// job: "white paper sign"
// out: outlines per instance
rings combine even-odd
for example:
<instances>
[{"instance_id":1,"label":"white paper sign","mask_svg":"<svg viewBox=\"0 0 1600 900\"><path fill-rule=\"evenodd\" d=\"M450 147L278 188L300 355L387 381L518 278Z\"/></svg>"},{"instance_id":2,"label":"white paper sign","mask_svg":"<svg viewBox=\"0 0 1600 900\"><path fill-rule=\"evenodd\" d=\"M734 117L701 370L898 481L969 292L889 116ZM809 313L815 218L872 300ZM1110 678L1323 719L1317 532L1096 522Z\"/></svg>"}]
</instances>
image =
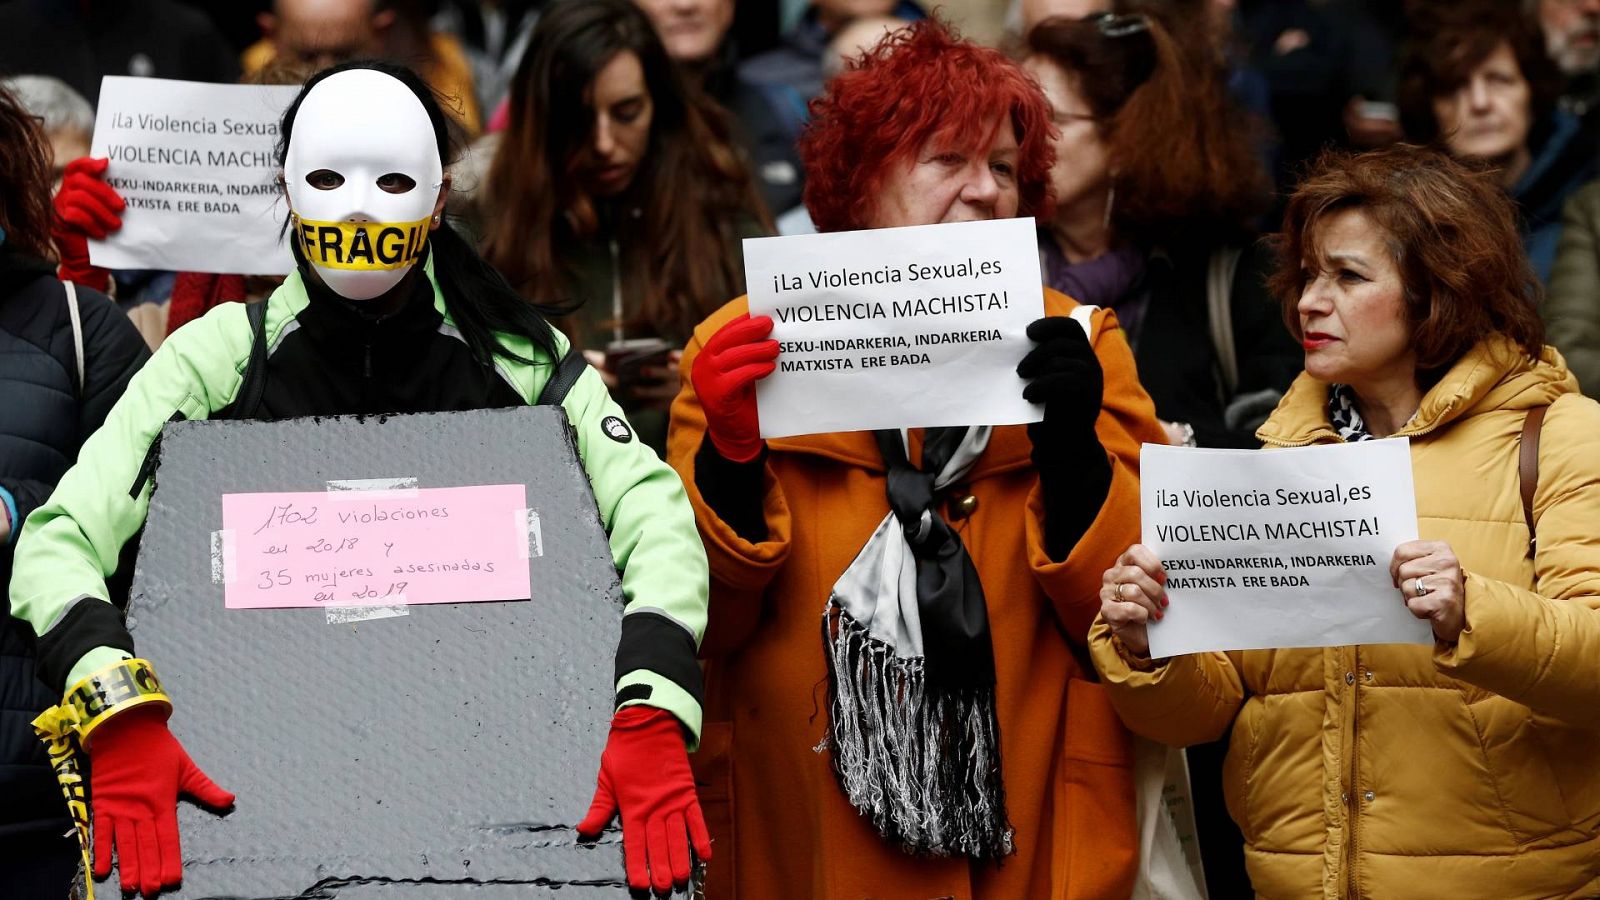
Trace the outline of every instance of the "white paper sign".
<instances>
[{"instance_id":1,"label":"white paper sign","mask_svg":"<svg viewBox=\"0 0 1600 900\"><path fill-rule=\"evenodd\" d=\"M743 241L751 315L770 315L781 348L776 372L757 383L757 401L762 437L874 429L970 425L1004 425L1040 421L1043 407L1025 402L1015 367L1034 345L1025 335L1026 326L1043 315L1043 295L1032 219L1001 220L751 239Z\"/></svg>"},{"instance_id":2,"label":"white paper sign","mask_svg":"<svg viewBox=\"0 0 1600 900\"><path fill-rule=\"evenodd\" d=\"M1162 621L1151 623L1148 631L1152 658L1208 651L1398 643L1433 643L1429 624L1409 614L1387 571L1395 546L1418 537L1409 440L1396 438L1350 444L1267 450L1191 449L1145 444L1141 453L1142 540L1165 563L1169 603Z\"/></svg>"},{"instance_id":3,"label":"white paper sign","mask_svg":"<svg viewBox=\"0 0 1600 900\"><path fill-rule=\"evenodd\" d=\"M276 179L275 147L280 116L300 89L296 86L214 84L162 79L108 76L103 79L91 152L92 157L109 159L105 180L124 198L123 227L104 241L89 241L92 263L102 267L244 274L285 274L293 268L292 256L279 235L286 209Z\"/></svg>"}]
</instances>

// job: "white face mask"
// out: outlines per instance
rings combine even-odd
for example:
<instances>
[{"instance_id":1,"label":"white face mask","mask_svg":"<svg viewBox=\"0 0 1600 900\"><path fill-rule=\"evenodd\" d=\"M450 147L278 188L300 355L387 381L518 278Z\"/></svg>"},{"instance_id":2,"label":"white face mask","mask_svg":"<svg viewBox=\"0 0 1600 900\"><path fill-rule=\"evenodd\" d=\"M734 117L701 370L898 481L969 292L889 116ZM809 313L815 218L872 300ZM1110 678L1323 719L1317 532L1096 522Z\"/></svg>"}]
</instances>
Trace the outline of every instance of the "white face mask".
<instances>
[{"instance_id":1,"label":"white face mask","mask_svg":"<svg viewBox=\"0 0 1600 900\"><path fill-rule=\"evenodd\" d=\"M442 180L442 165L429 117L418 98L401 82L375 70L351 69L327 77L306 94L295 116L284 172L291 210L296 216L294 239L330 289L348 299L367 300L387 292L421 259Z\"/></svg>"}]
</instances>

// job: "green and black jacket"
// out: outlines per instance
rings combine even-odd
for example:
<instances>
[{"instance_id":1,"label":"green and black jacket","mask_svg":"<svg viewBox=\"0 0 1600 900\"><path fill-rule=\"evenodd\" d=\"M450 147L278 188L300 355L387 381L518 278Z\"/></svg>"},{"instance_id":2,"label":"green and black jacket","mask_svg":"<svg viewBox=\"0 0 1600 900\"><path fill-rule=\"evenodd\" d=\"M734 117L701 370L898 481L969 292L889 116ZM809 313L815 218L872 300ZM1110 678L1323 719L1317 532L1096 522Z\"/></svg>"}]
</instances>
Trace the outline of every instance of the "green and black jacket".
<instances>
[{"instance_id":1,"label":"green and black jacket","mask_svg":"<svg viewBox=\"0 0 1600 900\"><path fill-rule=\"evenodd\" d=\"M165 422L235 416L256 333L245 304L225 304L174 333L136 377L46 503L29 516L16 550L11 593L12 613L38 635L39 676L60 691L101 666L133 655L133 643L104 584L146 519L155 443ZM374 320L296 272L265 302L265 387L249 418L276 419L312 415L433 412L533 404L558 367L526 338L500 335L502 346L539 363L533 365L497 358L491 369L474 358L447 313L429 258L412 298L397 313ZM697 744L701 721L701 686L695 654L706 623L708 565L679 476L637 439L619 440L605 431L604 420L625 418L593 369L584 369L561 403L575 430L578 451L589 476L627 601L616 662L617 705L647 704L674 713Z\"/></svg>"}]
</instances>

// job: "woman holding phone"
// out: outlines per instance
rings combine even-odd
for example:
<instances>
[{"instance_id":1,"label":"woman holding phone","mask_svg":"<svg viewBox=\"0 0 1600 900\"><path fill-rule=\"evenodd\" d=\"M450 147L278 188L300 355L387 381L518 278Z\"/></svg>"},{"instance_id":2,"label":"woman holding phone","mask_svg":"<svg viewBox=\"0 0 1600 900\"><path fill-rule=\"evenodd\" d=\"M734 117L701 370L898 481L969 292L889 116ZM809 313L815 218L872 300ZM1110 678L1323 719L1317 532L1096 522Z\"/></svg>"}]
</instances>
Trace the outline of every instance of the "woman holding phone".
<instances>
[{"instance_id":1,"label":"woman holding phone","mask_svg":"<svg viewBox=\"0 0 1600 900\"><path fill-rule=\"evenodd\" d=\"M509 125L500 141L487 180L484 256L563 330L599 370L647 444L661 452L665 446L666 410L677 390L679 352L696 324L728 297L743 293L741 238L770 233L770 223L751 178L732 141L725 113L684 79L668 57L648 18L628 0L563 0L543 12L511 88Z\"/></svg>"}]
</instances>

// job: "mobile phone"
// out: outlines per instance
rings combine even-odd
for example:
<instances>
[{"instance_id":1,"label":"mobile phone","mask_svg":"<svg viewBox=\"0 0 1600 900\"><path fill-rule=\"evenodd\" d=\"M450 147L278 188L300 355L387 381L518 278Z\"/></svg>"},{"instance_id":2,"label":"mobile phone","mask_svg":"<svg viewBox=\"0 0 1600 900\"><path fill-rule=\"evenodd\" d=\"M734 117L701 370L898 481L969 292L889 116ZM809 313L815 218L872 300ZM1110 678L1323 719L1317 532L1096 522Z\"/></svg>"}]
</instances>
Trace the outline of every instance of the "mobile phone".
<instances>
[{"instance_id":1,"label":"mobile phone","mask_svg":"<svg viewBox=\"0 0 1600 900\"><path fill-rule=\"evenodd\" d=\"M666 341L659 338L639 338L612 342L606 347L606 367L618 377L619 382L638 381L641 369L665 364L673 347Z\"/></svg>"},{"instance_id":2,"label":"mobile phone","mask_svg":"<svg viewBox=\"0 0 1600 900\"><path fill-rule=\"evenodd\" d=\"M1364 118L1398 122L1399 118L1399 110L1397 105L1390 102L1364 101L1358 104L1359 115Z\"/></svg>"}]
</instances>

